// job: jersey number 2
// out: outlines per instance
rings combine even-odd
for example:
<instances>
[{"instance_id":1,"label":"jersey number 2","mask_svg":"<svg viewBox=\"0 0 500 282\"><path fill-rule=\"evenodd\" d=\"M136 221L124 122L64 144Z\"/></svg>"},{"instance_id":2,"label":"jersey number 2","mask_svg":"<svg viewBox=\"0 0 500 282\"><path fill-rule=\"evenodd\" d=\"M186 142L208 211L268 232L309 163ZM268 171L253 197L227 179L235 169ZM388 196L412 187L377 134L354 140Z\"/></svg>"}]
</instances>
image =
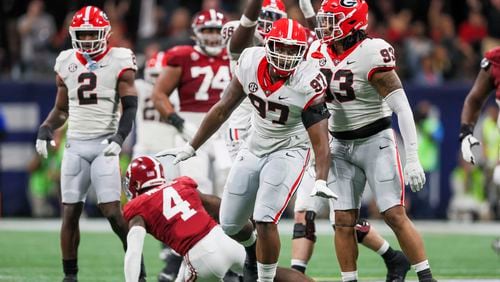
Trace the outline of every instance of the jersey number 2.
<instances>
[{"instance_id":1,"label":"jersey number 2","mask_svg":"<svg viewBox=\"0 0 500 282\"><path fill-rule=\"evenodd\" d=\"M81 84L78 89L77 92L79 103L81 105L97 104L97 94L95 93L84 93L87 91L93 91L96 87L97 78L95 74L91 72L86 72L88 73L81 73L78 77L78 83L82 83Z\"/></svg>"},{"instance_id":2,"label":"jersey number 2","mask_svg":"<svg viewBox=\"0 0 500 282\"><path fill-rule=\"evenodd\" d=\"M197 213L196 210L190 208L190 203L187 201L182 199L175 189L168 187L163 190L163 214L167 220L169 220L176 215L180 213L182 220L187 221L191 217Z\"/></svg>"}]
</instances>

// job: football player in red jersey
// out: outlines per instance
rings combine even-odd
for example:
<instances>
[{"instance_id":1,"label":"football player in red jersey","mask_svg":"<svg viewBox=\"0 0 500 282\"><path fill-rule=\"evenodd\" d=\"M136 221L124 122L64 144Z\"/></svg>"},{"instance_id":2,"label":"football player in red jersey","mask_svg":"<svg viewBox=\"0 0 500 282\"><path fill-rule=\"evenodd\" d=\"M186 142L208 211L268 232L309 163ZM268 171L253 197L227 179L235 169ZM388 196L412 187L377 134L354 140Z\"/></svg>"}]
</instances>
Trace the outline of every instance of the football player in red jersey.
<instances>
[{"instance_id":1,"label":"football player in red jersey","mask_svg":"<svg viewBox=\"0 0 500 282\"><path fill-rule=\"evenodd\" d=\"M126 48L109 47L108 42L111 31L111 25L103 11L93 6L86 6L77 11L73 17L69 29L73 48L61 52L57 58L55 64L57 91L55 105L39 129L36 144L36 150L41 155L47 158L47 146L52 143L52 132L68 121L67 140L62 161L61 176L62 220L61 233L61 245L63 269L65 274L64 281L76 281L78 270L78 248L80 239L79 222L89 187L93 186L97 195L99 209L111 224L113 230L120 238L125 249L128 229L121 212L120 199L121 194L120 183L119 156L122 143L131 131L137 108L137 95L134 83L135 72L137 68L133 52ZM143 272L141 279L146 276Z\"/></svg>"},{"instance_id":2,"label":"football player in red jersey","mask_svg":"<svg viewBox=\"0 0 500 282\"><path fill-rule=\"evenodd\" d=\"M221 30L227 18L220 12L211 9L199 13L193 17L192 27L196 44L192 46L177 46L167 51L166 56L167 65L156 82L152 97L155 107L160 113L161 117L176 127L180 131L186 130L186 120L193 124L197 129L205 115L215 103L219 101L224 89L228 86L230 79L229 59L226 53L224 41L221 35ZM208 194L220 194L231 162L222 139L214 137L197 155L194 159L179 166L181 175L188 174L199 183L200 189ZM180 105L180 114L175 113L168 98L176 88L178 92ZM214 181L208 176L212 166L215 172Z\"/></svg>"},{"instance_id":3,"label":"football player in red jersey","mask_svg":"<svg viewBox=\"0 0 500 282\"><path fill-rule=\"evenodd\" d=\"M481 67L474 84L467 96L465 100L461 115L461 125L459 139L461 142L461 150L463 159L469 163L476 164L478 156L481 153L479 140L473 136L475 125L479 117L481 109L492 91L494 91L497 105L500 107L500 46L486 52L480 66ZM499 151L498 161L492 175L493 181L496 185L500 186L500 153ZM500 239L493 240L493 249L498 252ZM500 113L497 120L497 126L500 131ZM500 143L498 148L500 152Z\"/></svg>"},{"instance_id":4,"label":"football player in red jersey","mask_svg":"<svg viewBox=\"0 0 500 282\"><path fill-rule=\"evenodd\" d=\"M152 234L155 238L172 247L175 251L184 256L184 260L176 281L193 281L198 278L203 281L220 281L229 269L241 274L245 253L242 246L227 236L217 224L213 218L218 218L220 199L214 196L203 194L198 191L196 182L187 176L180 177L171 182L165 181L163 167L159 161L152 157L142 156L133 160L128 167L124 183L124 188L131 201L124 206L124 216L129 223L130 230L127 239L129 247L124 258L124 271L126 281L137 281L139 274L140 257L146 232ZM276 281L311 281L304 275L292 269L279 268ZM252 232L252 223L248 221L242 232Z\"/></svg>"}]
</instances>

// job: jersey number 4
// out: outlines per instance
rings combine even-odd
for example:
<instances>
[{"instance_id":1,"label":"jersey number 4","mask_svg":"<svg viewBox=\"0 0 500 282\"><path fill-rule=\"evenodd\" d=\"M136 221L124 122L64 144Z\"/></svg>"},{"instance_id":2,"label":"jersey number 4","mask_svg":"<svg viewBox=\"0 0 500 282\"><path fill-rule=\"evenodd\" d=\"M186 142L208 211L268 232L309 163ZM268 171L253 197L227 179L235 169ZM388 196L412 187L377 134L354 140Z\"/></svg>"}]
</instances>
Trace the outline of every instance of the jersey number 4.
<instances>
[{"instance_id":1,"label":"jersey number 4","mask_svg":"<svg viewBox=\"0 0 500 282\"><path fill-rule=\"evenodd\" d=\"M191 68L191 77L196 78L203 74L203 80L198 90L195 94L195 100L204 101L209 100L209 89L219 90L222 95L222 90L226 88L230 81L230 77L229 68L226 66L220 66L215 75L213 70L211 66L206 66L202 67L196 66Z\"/></svg>"},{"instance_id":2,"label":"jersey number 4","mask_svg":"<svg viewBox=\"0 0 500 282\"><path fill-rule=\"evenodd\" d=\"M328 87L326 92L328 101L329 100L337 99L336 100L341 103L354 100L356 98L355 93L353 88L354 76L351 70L346 69L342 69L338 70L334 75L331 70L325 68L320 70L325 76L332 86L333 81L338 81L338 91L331 92L331 87Z\"/></svg>"},{"instance_id":3,"label":"jersey number 4","mask_svg":"<svg viewBox=\"0 0 500 282\"><path fill-rule=\"evenodd\" d=\"M178 194L176 190L171 187L166 187L168 188L163 189L163 213L164 217L168 220L180 213L182 220L186 221L198 212L195 210L190 208L190 203L187 201L182 199L180 195Z\"/></svg>"},{"instance_id":4,"label":"jersey number 4","mask_svg":"<svg viewBox=\"0 0 500 282\"><path fill-rule=\"evenodd\" d=\"M84 105L97 104L97 94L95 93L85 93L95 90L96 86L97 78L95 74L91 72L86 72L88 73L81 73L78 77L78 83L80 83L81 84L77 90L78 99L80 105Z\"/></svg>"}]
</instances>

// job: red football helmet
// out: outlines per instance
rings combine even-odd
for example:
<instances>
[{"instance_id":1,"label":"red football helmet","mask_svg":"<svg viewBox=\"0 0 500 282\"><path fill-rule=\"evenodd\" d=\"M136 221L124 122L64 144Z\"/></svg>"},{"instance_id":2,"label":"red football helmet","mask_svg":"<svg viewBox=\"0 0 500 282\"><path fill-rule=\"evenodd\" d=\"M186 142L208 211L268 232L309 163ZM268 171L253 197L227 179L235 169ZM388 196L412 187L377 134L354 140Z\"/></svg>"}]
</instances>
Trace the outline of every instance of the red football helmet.
<instances>
[{"instance_id":1,"label":"red football helmet","mask_svg":"<svg viewBox=\"0 0 500 282\"><path fill-rule=\"evenodd\" d=\"M368 4L363 0L323 0L321 7L317 14L318 27L316 30L319 37L325 42L329 42L342 39L350 35L353 31L362 30L366 30L368 23Z\"/></svg>"},{"instance_id":2,"label":"red football helmet","mask_svg":"<svg viewBox=\"0 0 500 282\"><path fill-rule=\"evenodd\" d=\"M283 18L274 22L271 29L265 39L266 58L280 76L286 76L292 73L298 66L301 61L302 61L307 48L307 33L304 27L294 20Z\"/></svg>"},{"instance_id":3,"label":"red football helmet","mask_svg":"<svg viewBox=\"0 0 500 282\"><path fill-rule=\"evenodd\" d=\"M126 174L124 181L124 189L129 199L132 199L141 194L144 190L164 184L166 181L162 164L158 160L153 157L147 156L141 156L134 159L129 165L127 169Z\"/></svg>"},{"instance_id":4,"label":"red football helmet","mask_svg":"<svg viewBox=\"0 0 500 282\"><path fill-rule=\"evenodd\" d=\"M283 4L282 0L264 0L262 6L260 14L258 18L258 24L257 29L259 33L264 38L271 29L274 22L282 18L287 18L287 14L285 9L285 5Z\"/></svg>"},{"instance_id":5,"label":"red football helmet","mask_svg":"<svg viewBox=\"0 0 500 282\"><path fill-rule=\"evenodd\" d=\"M106 50L107 46L107 40L109 39L111 28L110 23L105 13L97 7L91 6L86 6L77 11L73 17L69 28L69 32L72 40L72 47L80 53L85 53L89 55L96 55ZM90 35L90 38L86 37Z\"/></svg>"},{"instance_id":6,"label":"red football helmet","mask_svg":"<svg viewBox=\"0 0 500 282\"><path fill-rule=\"evenodd\" d=\"M195 15L192 23L192 27L195 37L196 42L199 47L210 56L215 56L219 54L225 47L224 41L221 32L223 26L227 21L227 20L223 13L219 12L214 9L210 9L208 10L202 11Z\"/></svg>"},{"instance_id":7,"label":"red football helmet","mask_svg":"<svg viewBox=\"0 0 500 282\"><path fill-rule=\"evenodd\" d=\"M151 58L147 60L144 71L144 79L149 82L153 84L157 81L156 80L159 76L162 70L166 65L166 56L165 52L161 51L154 54Z\"/></svg>"}]
</instances>

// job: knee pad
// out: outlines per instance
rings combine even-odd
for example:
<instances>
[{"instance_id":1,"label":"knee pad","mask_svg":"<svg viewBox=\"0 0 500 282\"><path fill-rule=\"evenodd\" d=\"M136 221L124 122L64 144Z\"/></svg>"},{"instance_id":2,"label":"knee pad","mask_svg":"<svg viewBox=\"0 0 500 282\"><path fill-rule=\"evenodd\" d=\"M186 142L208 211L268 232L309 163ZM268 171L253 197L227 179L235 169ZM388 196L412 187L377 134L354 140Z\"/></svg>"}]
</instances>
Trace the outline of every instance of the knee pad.
<instances>
[{"instance_id":1,"label":"knee pad","mask_svg":"<svg viewBox=\"0 0 500 282\"><path fill-rule=\"evenodd\" d=\"M293 239L305 238L313 242L316 242L315 227L314 219L316 214L315 213L311 211L307 211L306 214L305 218L306 220L306 224L297 223L294 225L293 234Z\"/></svg>"},{"instance_id":2,"label":"knee pad","mask_svg":"<svg viewBox=\"0 0 500 282\"><path fill-rule=\"evenodd\" d=\"M365 219L360 219L356 222L355 229L358 242L358 243L362 243L362 242L366 236L369 232L371 227L370 223Z\"/></svg>"}]
</instances>

